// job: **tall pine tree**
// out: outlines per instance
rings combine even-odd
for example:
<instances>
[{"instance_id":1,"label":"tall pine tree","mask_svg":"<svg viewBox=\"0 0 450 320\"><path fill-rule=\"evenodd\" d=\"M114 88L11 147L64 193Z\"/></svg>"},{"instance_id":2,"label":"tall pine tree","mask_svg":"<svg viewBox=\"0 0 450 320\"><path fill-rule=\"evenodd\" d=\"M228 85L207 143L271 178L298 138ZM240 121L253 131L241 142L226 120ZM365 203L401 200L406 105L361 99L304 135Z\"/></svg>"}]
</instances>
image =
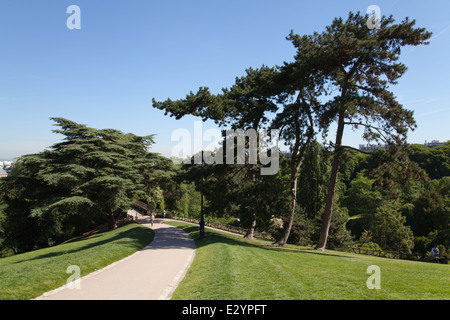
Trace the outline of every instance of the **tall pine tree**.
<instances>
[{"instance_id":1,"label":"tall pine tree","mask_svg":"<svg viewBox=\"0 0 450 320\"><path fill-rule=\"evenodd\" d=\"M394 24L393 16L381 18L381 28L370 30L367 26L368 15L350 13L348 19L337 18L323 33L315 33L311 36L301 36L291 33L289 38L297 49L295 69L322 77L327 85L330 98L323 102L323 112L321 116L321 124L325 129L336 119L337 123L332 165L320 237L316 249L325 250L332 216L338 175L343 150L347 148L342 141L345 127L364 128L363 138L369 142L382 140L391 146L403 144L406 139L407 131L415 127L413 114L396 101L396 97L390 90L389 86L394 85L406 70L406 66L398 61L402 46L426 44L431 35L422 28L414 28L415 22L407 18L399 24Z\"/></svg>"}]
</instances>

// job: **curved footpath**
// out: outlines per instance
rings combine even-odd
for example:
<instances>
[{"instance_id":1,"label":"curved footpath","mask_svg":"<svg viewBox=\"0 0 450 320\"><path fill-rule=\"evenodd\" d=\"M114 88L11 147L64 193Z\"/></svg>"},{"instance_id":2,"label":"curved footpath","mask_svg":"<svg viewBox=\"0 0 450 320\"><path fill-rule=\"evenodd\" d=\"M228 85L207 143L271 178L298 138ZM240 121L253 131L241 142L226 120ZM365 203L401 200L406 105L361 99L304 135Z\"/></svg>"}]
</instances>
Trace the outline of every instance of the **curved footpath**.
<instances>
[{"instance_id":1,"label":"curved footpath","mask_svg":"<svg viewBox=\"0 0 450 320\"><path fill-rule=\"evenodd\" d=\"M36 299L40 300L165 300L169 299L188 269L195 255L195 244L192 238L181 229L164 224L164 219L157 219L152 228L148 218L140 218L140 222L155 231L155 237L151 244L132 255L102 269L81 278L79 289L65 286L46 293ZM134 211L131 215L139 215Z\"/></svg>"}]
</instances>

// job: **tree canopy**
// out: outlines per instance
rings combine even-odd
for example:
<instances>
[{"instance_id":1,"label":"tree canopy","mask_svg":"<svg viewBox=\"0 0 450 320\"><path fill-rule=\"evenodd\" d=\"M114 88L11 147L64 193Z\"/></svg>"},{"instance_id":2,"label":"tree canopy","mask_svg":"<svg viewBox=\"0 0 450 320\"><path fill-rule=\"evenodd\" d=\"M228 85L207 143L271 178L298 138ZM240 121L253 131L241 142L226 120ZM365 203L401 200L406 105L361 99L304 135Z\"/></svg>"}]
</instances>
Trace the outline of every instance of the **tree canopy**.
<instances>
[{"instance_id":1,"label":"tree canopy","mask_svg":"<svg viewBox=\"0 0 450 320\"><path fill-rule=\"evenodd\" d=\"M14 171L7 177L2 185L2 199L7 204L3 227L6 240L20 251L25 251L38 246L50 245L92 227L101 222L107 222L109 229L115 229L117 217L123 216L136 200L141 199L145 201L150 189L157 187L157 181L170 178L173 164L169 160L147 150L154 141L152 135L142 137L112 129L96 129L61 118L51 118L59 128L53 131L64 136L63 141L38 154L26 155L20 158Z\"/></svg>"}]
</instances>

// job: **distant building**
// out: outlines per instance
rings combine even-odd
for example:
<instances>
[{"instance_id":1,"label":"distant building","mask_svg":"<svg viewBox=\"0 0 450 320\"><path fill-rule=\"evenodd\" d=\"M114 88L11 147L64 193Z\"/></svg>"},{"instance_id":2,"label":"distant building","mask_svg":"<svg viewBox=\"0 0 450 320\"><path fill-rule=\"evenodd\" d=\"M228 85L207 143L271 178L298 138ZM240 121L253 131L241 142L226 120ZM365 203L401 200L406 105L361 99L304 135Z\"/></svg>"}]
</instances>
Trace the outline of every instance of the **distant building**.
<instances>
[{"instance_id":1,"label":"distant building","mask_svg":"<svg viewBox=\"0 0 450 320\"><path fill-rule=\"evenodd\" d=\"M3 178L7 176L12 171L14 163L11 161L0 161L0 178Z\"/></svg>"},{"instance_id":2,"label":"distant building","mask_svg":"<svg viewBox=\"0 0 450 320\"><path fill-rule=\"evenodd\" d=\"M366 152L370 151L374 151L378 149L387 149L387 145L377 145L369 144L363 145L365 144L360 144L359 146L359 150Z\"/></svg>"},{"instance_id":3,"label":"distant building","mask_svg":"<svg viewBox=\"0 0 450 320\"><path fill-rule=\"evenodd\" d=\"M444 142L441 142L437 140L432 140L431 142L427 143L427 141L425 141L425 145L431 148L440 147L438 146L443 146L444 144Z\"/></svg>"},{"instance_id":4,"label":"distant building","mask_svg":"<svg viewBox=\"0 0 450 320\"><path fill-rule=\"evenodd\" d=\"M362 152L374 151L381 148L386 149L388 149L388 145L383 144L385 145L377 144L379 145L367 144L360 144L359 146L359 150L364 151ZM433 148L441 146L443 146L445 142L441 142L437 140L433 140L430 142L425 141L424 145L430 147L428 148Z\"/></svg>"}]
</instances>

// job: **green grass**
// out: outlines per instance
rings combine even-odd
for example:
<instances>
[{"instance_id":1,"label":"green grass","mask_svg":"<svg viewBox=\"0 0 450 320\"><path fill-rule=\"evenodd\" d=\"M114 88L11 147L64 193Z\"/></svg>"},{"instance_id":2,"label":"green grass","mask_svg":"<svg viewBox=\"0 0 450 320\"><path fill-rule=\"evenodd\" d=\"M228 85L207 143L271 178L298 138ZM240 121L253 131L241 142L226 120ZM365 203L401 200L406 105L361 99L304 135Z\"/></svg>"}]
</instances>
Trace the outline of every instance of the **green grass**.
<instances>
[{"instance_id":1,"label":"green grass","mask_svg":"<svg viewBox=\"0 0 450 320\"><path fill-rule=\"evenodd\" d=\"M73 241L53 247L34 251L0 259L0 300L22 300L35 298L46 292L57 288L65 284L67 280L72 274L65 273L70 265L78 265L83 276L128 256L149 244L153 240L154 234L153 230L136 223L130 223L120 227L115 230L92 235L88 239Z\"/></svg>"},{"instance_id":2,"label":"green grass","mask_svg":"<svg viewBox=\"0 0 450 320\"><path fill-rule=\"evenodd\" d=\"M270 242L258 240L250 241L234 235L208 230L204 239L198 240L198 227L178 222L169 223L183 229L195 239L197 248L195 258L185 277L171 299L188 300L194 299L215 300L251 299L262 300L300 300L305 299L328 300L336 299L343 300L378 299L393 300L450 299L450 269L448 265L389 259L328 250L324 253L305 247L287 246L283 248L270 247ZM368 289L366 283L370 275L366 269L371 265L378 265L381 271L381 290Z\"/></svg>"}]
</instances>

